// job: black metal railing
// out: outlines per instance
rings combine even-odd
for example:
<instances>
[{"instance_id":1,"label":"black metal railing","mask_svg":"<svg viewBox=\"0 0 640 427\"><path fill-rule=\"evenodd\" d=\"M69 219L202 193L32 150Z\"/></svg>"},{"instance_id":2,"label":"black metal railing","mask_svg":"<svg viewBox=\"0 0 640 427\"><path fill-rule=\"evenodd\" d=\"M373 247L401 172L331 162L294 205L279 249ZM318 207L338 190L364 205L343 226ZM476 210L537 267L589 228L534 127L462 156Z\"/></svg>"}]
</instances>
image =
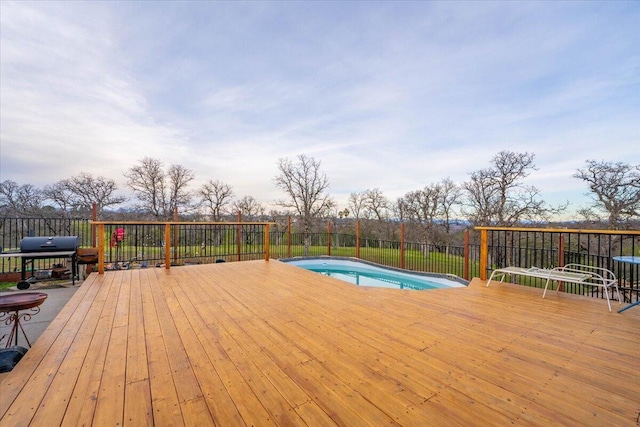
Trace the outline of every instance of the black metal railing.
<instances>
[{"instance_id":1,"label":"black metal railing","mask_svg":"<svg viewBox=\"0 0 640 427\"><path fill-rule=\"evenodd\" d=\"M640 266L615 261L613 257L640 254L640 231L583 230L485 227L476 227L485 236L486 246L484 247L485 255L481 257L480 277L486 279L491 270L508 266L549 268L575 263L608 269L613 272L618 280L618 285L626 303L640 300L640 285L639 278ZM587 286L566 283L563 288L565 292L604 298L602 287ZM516 279L518 283L529 286L544 287L544 280L521 276Z\"/></svg>"},{"instance_id":2,"label":"black metal railing","mask_svg":"<svg viewBox=\"0 0 640 427\"><path fill-rule=\"evenodd\" d=\"M43 237L58 236L78 236L81 246L91 246L91 227L89 219L67 218L1 218L0 223L0 252L19 252L21 240L25 237L39 236ZM17 257L1 257L0 262L0 273L17 272L21 267L21 259ZM35 268L41 269L50 268L54 265L67 260L62 258L35 260Z\"/></svg>"},{"instance_id":3,"label":"black metal railing","mask_svg":"<svg viewBox=\"0 0 640 427\"><path fill-rule=\"evenodd\" d=\"M105 270L154 266L168 266L210 263L226 261L240 261L264 258L268 250L265 246L265 228L268 223L224 223L190 222L97 222L92 224L95 229L97 246L102 245L102 257Z\"/></svg>"},{"instance_id":4,"label":"black metal railing","mask_svg":"<svg viewBox=\"0 0 640 427\"><path fill-rule=\"evenodd\" d=\"M478 276L479 270L479 244L470 244L466 246L440 246L422 243L397 241L369 238L358 239L356 235L352 234L332 233L329 240L329 233L311 233L308 237L309 241L308 256L319 256L326 255L348 257L355 257L387 266L422 272L432 272L444 274L451 274L461 277L468 278ZM305 240L303 233L291 233L274 232L271 236L271 257L276 259L294 257L305 256L304 246Z\"/></svg>"},{"instance_id":5,"label":"black metal railing","mask_svg":"<svg viewBox=\"0 0 640 427\"><path fill-rule=\"evenodd\" d=\"M640 231L624 231L482 227L465 231L465 244L444 246L424 243L388 240L359 235L359 228L347 233L317 232L306 235L288 228L271 227L267 237L265 223L224 223L172 222L167 233L167 223L135 222L105 222L102 236L98 235L97 224L85 219L33 218L0 219L1 244L4 250L18 250L22 237L54 235L59 236L78 235L81 247L95 247L100 237L104 240L103 261L106 269L132 268L163 265L169 260L169 265L182 265L260 259L266 256L277 259L306 255L305 246L310 256L328 255L354 257L384 265L411 270L455 275L469 279L473 277L487 278L492 269L509 266L546 268L574 263L590 265L609 269L617 276L625 301L634 302L640 300L640 266L613 261L614 256L640 255ZM600 288L566 284L564 291L602 297ZM20 258L0 258L0 274L20 269ZM531 286L544 286L540 282L530 278L520 278L518 283Z\"/></svg>"}]
</instances>

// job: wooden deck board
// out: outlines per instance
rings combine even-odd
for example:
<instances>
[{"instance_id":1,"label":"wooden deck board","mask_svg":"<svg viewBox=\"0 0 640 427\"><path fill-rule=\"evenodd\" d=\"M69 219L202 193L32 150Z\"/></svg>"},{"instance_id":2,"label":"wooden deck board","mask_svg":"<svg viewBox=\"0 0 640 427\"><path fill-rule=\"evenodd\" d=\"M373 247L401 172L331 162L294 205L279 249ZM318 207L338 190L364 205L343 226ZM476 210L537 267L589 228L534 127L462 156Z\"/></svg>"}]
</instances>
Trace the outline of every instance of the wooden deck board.
<instances>
[{"instance_id":1,"label":"wooden deck board","mask_svg":"<svg viewBox=\"0 0 640 427\"><path fill-rule=\"evenodd\" d=\"M109 318L108 312L114 308L106 302L115 300L113 292L118 288L112 285L116 276L108 278L99 286L92 287L95 291L92 298L83 299L83 304L93 301L81 326L80 337L77 347L80 354L84 353L84 360L72 389L70 399L63 415L62 426L77 426L83 423L91 424L95 410L95 406L103 375L103 371L111 330L106 323ZM73 304L73 299L65 308ZM43 416L49 415L43 412Z\"/></svg>"},{"instance_id":2,"label":"wooden deck board","mask_svg":"<svg viewBox=\"0 0 640 427\"><path fill-rule=\"evenodd\" d=\"M488 288L476 278L469 287L418 292L358 287L275 261L252 261L176 268L122 271L91 275L14 370L0 384L0 425L215 425L219 426L272 425L508 425L636 425L640 402L640 309L609 313L605 301L553 292L542 300L541 290L494 282Z\"/></svg>"},{"instance_id":3,"label":"wooden deck board","mask_svg":"<svg viewBox=\"0 0 640 427\"><path fill-rule=\"evenodd\" d=\"M141 274L140 280L145 334L145 340L149 373L151 397L153 412L153 419L156 425L163 425L180 426L185 424L180 406L172 372L166 349L166 345L158 317L158 312L151 289L158 285L153 274ZM134 420L131 424L135 424Z\"/></svg>"},{"instance_id":4,"label":"wooden deck board","mask_svg":"<svg viewBox=\"0 0 640 427\"><path fill-rule=\"evenodd\" d=\"M126 368L123 425L152 425L153 415L146 343L143 305L140 281L140 274L136 271L131 278L129 314L129 325L127 335Z\"/></svg>"}]
</instances>

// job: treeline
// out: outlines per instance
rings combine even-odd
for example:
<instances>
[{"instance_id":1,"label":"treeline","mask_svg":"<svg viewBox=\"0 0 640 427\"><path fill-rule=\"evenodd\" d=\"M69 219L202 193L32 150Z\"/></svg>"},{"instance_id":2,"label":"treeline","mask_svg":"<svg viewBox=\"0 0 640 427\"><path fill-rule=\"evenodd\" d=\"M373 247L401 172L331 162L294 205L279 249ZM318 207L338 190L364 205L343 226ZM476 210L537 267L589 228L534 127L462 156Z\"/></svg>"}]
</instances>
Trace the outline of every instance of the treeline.
<instances>
[{"instance_id":1,"label":"treeline","mask_svg":"<svg viewBox=\"0 0 640 427\"><path fill-rule=\"evenodd\" d=\"M100 220L171 220L177 210L182 220L207 220L212 221L235 220L239 211L244 220L273 220L281 227L285 227L288 216L294 216L296 230L308 234L326 229L327 221L332 221L338 232L352 232L356 218L364 225L362 232L383 240L396 240L399 221L406 225L406 236L413 241L447 245L457 238L459 229L475 225L513 226L518 225L548 225L551 218L560 216L567 210L569 202L555 207L542 200L539 189L526 183L526 179L535 168L534 153L502 151L496 154L486 168L471 172L468 182L456 183L446 178L409 192L395 200L388 199L378 187L352 193L345 208L339 207L329 193L329 179L322 171L320 162L303 154L294 159L278 159L278 173L272 181L287 197L273 202L282 209L269 211L251 195L237 197L230 185L218 179L209 179L198 188L190 188L195 176L191 170L180 165L165 166L160 160L146 157L124 173L130 196L122 196L115 181L110 178L83 173L40 188L7 180L0 183L0 216L5 217L89 217L93 206L97 206ZM586 184L592 203L579 209L575 225L592 228L625 229L638 227L640 207L640 165L589 160L572 175Z\"/></svg>"}]
</instances>

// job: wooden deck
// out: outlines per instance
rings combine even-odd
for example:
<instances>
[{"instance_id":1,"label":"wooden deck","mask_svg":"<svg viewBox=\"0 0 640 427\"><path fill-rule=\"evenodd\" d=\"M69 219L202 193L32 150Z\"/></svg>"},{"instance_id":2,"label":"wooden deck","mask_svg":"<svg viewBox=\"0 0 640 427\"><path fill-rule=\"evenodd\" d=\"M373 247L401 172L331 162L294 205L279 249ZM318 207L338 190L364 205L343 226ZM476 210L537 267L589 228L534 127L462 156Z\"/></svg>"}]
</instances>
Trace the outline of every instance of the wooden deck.
<instances>
[{"instance_id":1,"label":"wooden deck","mask_svg":"<svg viewBox=\"0 0 640 427\"><path fill-rule=\"evenodd\" d=\"M305 425L316 426L448 425L635 426L640 409L640 307L619 314L608 312L606 301L552 293L542 300L541 290L494 282L488 289L478 278L467 288L420 291L408 291L357 287L273 260L217 264L176 268L133 270L91 275L0 387L0 426L156 425L231 426Z\"/></svg>"}]
</instances>

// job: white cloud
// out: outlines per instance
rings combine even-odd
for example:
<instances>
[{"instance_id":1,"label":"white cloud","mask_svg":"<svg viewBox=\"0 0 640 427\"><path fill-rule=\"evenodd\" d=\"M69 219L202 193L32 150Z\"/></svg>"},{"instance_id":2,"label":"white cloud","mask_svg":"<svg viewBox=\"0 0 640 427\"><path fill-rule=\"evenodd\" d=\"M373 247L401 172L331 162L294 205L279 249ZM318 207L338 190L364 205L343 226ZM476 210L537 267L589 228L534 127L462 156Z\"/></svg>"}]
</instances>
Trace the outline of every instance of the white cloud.
<instances>
[{"instance_id":1,"label":"white cloud","mask_svg":"<svg viewBox=\"0 0 640 427\"><path fill-rule=\"evenodd\" d=\"M124 185L123 173L145 156L193 169L197 185L214 178L231 184L238 196L252 195L265 204L283 196L273 184L277 159L304 153L321 160L335 196L342 205L350 193L378 187L391 199L447 177L461 183L472 171L487 167L491 158L501 150L534 152L539 170L529 178L551 200L569 195L577 201L583 200L584 186L571 175L590 158L640 163L638 116L639 63L637 22L640 8L632 3L463 3L315 3L302 5L293 3L126 3L2 2L0 42L0 178L41 186L83 172L107 176Z\"/></svg>"}]
</instances>

